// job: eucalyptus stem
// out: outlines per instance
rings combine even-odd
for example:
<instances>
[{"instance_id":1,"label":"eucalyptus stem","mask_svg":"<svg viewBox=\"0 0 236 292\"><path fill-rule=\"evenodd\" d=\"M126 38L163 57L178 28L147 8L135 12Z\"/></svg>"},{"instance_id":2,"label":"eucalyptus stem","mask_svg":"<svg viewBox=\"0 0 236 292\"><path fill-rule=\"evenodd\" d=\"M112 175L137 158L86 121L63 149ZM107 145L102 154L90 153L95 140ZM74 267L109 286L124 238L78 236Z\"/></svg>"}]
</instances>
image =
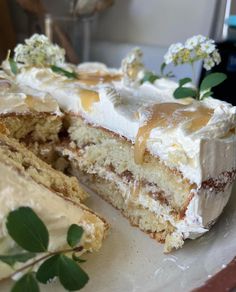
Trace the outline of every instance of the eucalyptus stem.
<instances>
[{"instance_id":1,"label":"eucalyptus stem","mask_svg":"<svg viewBox=\"0 0 236 292\"><path fill-rule=\"evenodd\" d=\"M17 274L31 267L32 267L38 263L54 255L61 254L63 254L71 252L78 252L83 250L83 246L79 246L79 247L72 248L63 250L61 250L53 252L49 252L45 255L26 265L14 271L13 273L8 276L4 278L0 279L0 283L5 281L8 280L9 280Z\"/></svg>"}]
</instances>

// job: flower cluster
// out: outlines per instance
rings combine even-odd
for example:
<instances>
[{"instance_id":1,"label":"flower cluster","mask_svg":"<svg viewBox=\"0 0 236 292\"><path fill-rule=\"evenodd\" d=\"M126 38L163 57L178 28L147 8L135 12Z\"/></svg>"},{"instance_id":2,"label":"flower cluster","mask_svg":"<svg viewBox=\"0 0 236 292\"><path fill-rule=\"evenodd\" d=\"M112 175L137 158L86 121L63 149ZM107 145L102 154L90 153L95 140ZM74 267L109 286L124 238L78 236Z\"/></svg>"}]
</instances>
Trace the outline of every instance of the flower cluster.
<instances>
[{"instance_id":1,"label":"flower cluster","mask_svg":"<svg viewBox=\"0 0 236 292\"><path fill-rule=\"evenodd\" d=\"M187 39L186 44L179 43L173 44L169 47L168 51L164 57L165 63L167 64L174 63L174 65L184 64L188 63L192 64L197 61L201 60L203 61L203 65L206 70L209 70L216 65L220 63L221 59L220 55L216 47L214 40L208 38L200 35Z\"/></svg>"},{"instance_id":2,"label":"flower cluster","mask_svg":"<svg viewBox=\"0 0 236 292\"><path fill-rule=\"evenodd\" d=\"M49 39L44 35L35 34L30 38L25 40L25 44L18 44L14 50L14 59L17 63L21 63L28 66L35 65L59 65L65 62L65 51L57 45L51 43Z\"/></svg>"}]
</instances>

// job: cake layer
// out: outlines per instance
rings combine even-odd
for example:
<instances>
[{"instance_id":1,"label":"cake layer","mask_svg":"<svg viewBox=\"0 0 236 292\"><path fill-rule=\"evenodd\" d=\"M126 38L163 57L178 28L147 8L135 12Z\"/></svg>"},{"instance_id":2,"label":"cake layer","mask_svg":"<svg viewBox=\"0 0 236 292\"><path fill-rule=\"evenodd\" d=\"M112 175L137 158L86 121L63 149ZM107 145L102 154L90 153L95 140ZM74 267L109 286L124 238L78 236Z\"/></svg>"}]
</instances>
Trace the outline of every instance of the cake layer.
<instances>
[{"instance_id":1,"label":"cake layer","mask_svg":"<svg viewBox=\"0 0 236 292\"><path fill-rule=\"evenodd\" d=\"M173 207L179 213L184 211L192 195L192 191L196 189L196 185L192 184L187 180L182 177L181 173L175 170L169 168L162 162L148 153L146 153L143 165L136 164L134 160L134 147L132 143L124 139L121 139L112 133L100 128L100 129L95 128L88 124L84 123L83 119L74 116L70 118L71 127L69 129L70 137L75 143L78 148L78 161L80 168L89 173L95 173L100 176L109 175L109 173L113 173L127 182L127 184L131 183L138 182L138 187L151 196L161 198Z\"/></svg>"},{"instance_id":2,"label":"cake layer","mask_svg":"<svg viewBox=\"0 0 236 292\"><path fill-rule=\"evenodd\" d=\"M16 139L26 143L27 141L34 142L45 142L54 141L54 142L58 141L58 134L62 127L62 117L57 115L46 113L40 113L30 112L32 113L10 114L0 114L0 121L9 131L9 136Z\"/></svg>"},{"instance_id":3,"label":"cake layer","mask_svg":"<svg viewBox=\"0 0 236 292\"><path fill-rule=\"evenodd\" d=\"M122 212L123 215L129 220L132 225L138 227L152 238L161 243L165 243L164 248L164 252L169 252L173 250L182 247L183 243L184 243L183 238L180 234L175 233L175 228L169 221L165 219L164 214L159 215L140 205L138 206L131 203L133 202L127 203L120 189L114 181L108 180L98 176L80 171L75 161L71 161L68 171L72 174L76 176L85 184L92 190L96 192L104 199Z\"/></svg>"},{"instance_id":4,"label":"cake layer","mask_svg":"<svg viewBox=\"0 0 236 292\"><path fill-rule=\"evenodd\" d=\"M76 201L85 200L87 197L87 195L83 189L79 184L76 178L68 177L62 173L55 170L49 165L41 160L23 146L13 139L11 139L0 133L0 161L6 164L13 166L18 173L27 176L33 180L37 183L42 185L46 188L55 192L61 193L63 195Z\"/></svg>"}]
</instances>

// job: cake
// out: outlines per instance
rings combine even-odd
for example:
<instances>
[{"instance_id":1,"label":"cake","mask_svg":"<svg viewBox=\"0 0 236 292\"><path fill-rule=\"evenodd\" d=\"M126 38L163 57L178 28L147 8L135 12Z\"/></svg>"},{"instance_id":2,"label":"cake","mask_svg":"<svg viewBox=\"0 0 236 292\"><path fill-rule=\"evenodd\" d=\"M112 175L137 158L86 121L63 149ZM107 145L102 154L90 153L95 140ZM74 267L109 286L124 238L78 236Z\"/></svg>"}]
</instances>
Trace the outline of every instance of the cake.
<instances>
[{"instance_id":1,"label":"cake","mask_svg":"<svg viewBox=\"0 0 236 292\"><path fill-rule=\"evenodd\" d=\"M66 162L64 170L75 176L123 213L133 225L137 226L159 242L165 243L165 252L182 247L186 238L195 239L209 230L222 212L229 199L236 174L236 135L235 131L236 117L236 108L225 102L209 97L200 101L192 98L176 99L173 95L179 84L165 77L157 78L153 83L142 82L145 72L140 50L136 49L123 60L121 69L110 69L99 63L87 63L79 65L78 67L63 63L59 73L65 73L65 69L73 71L73 79L63 74L59 74L49 66L23 65L13 79L16 84L26 92L35 91L39 94L47 94L56 101L64 115L64 128L67 132L56 145L57 152Z\"/></svg>"},{"instance_id":2,"label":"cake","mask_svg":"<svg viewBox=\"0 0 236 292\"><path fill-rule=\"evenodd\" d=\"M75 178L68 177L52 168L12 138L8 138L4 132L4 126L1 125L0 144L0 172L2 178L0 182L0 212L1 216L0 229L0 246L1 254L13 253L17 249L16 245L6 231L5 224L6 218L10 211L14 210L22 206L32 208L35 213L41 218L48 228L50 236L50 240L49 247L50 251L56 251L68 247L66 240L66 232L71 224L77 224L84 229L84 234L80 243L83 248L80 253L98 251L101 246L108 229L108 225L104 219L89 209L80 202L87 196ZM14 271L7 265L1 262L0 268L1 272L1 278L5 278Z\"/></svg>"}]
</instances>

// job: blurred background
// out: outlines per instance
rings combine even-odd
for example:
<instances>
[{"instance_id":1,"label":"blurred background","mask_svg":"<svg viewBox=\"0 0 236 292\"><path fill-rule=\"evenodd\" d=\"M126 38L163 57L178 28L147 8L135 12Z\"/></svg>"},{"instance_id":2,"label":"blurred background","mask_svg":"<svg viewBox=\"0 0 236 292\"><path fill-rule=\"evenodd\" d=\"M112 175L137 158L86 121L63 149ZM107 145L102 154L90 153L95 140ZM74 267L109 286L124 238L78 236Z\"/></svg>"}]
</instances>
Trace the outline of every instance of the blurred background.
<instances>
[{"instance_id":1,"label":"blurred background","mask_svg":"<svg viewBox=\"0 0 236 292\"><path fill-rule=\"evenodd\" d=\"M234 87L235 74L236 70L235 32L236 20L231 17L230 27L225 23L229 16L236 14L236 0L180 0L176 1L170 0L40 0L0 0L0 30L1 34L0 45L0 58L4 59L8 48L13 48L16 42L20 42L35 32L42 33L46 32L53 40L66 48L68 60L75 63L83 61L97 61L106 63L109 67L119 67L122 58L135 46L141 47L144 53L144 63L150 70L159 71L160 65L163 61L163 56L171 43L181 42L194 35L201 34L214 38L218 42L223 61L218 69L225 71L230 75L229 80L214 93L219 97L235 103L234 93L228 88ZM173 69L177 79L191 75L191 66L179 66ZM205 74L200 63L196 71L200 80Z\"/></svg>"}]
</instances>

